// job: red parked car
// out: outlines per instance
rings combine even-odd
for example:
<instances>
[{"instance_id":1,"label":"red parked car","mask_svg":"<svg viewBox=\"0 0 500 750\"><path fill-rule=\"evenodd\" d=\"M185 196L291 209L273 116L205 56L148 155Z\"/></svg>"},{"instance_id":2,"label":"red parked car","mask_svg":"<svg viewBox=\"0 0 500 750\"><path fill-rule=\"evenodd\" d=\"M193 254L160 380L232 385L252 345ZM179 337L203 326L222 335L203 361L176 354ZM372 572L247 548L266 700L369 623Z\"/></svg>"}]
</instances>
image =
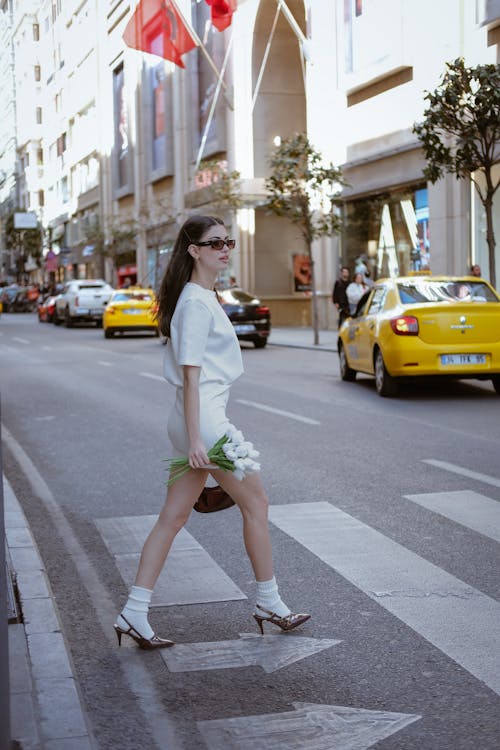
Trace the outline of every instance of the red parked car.
<instances>
[{"instance_id":1,"label":"red parked car","mask_svg":"<svg viewBox=\"0 0 500 750\"><path fill-rule=\"evenodd\" d=\"M56 300L58 295L49 295L44 297L39 300L38 305L38 320L41 322L54 322L54 315Z\"/></svg>"}]
</instances>

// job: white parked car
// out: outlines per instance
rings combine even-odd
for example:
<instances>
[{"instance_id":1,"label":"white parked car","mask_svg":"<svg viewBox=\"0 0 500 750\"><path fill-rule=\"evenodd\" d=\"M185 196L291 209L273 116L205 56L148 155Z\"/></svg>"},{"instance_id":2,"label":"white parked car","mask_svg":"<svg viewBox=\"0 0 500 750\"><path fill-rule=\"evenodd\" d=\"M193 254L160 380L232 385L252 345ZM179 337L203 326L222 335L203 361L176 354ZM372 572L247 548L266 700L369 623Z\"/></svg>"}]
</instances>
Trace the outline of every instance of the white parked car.
<instances>
[{"instance_id":1,"label":"white parked car","mask_svg":"<svg viewBox=\"0 0 500 750\"><path fill-rule=\"evenodd\" d=\"M75 322L94 322L99 326L102 322L102 318L104 309L111 296L113 289L108 283L101 279L82 279L80 280L71 280L65 284L62 292L57 299L54 317L54 321L56 325L63 323L68 327L72 327Z\"/></svg>"}]
</instances>

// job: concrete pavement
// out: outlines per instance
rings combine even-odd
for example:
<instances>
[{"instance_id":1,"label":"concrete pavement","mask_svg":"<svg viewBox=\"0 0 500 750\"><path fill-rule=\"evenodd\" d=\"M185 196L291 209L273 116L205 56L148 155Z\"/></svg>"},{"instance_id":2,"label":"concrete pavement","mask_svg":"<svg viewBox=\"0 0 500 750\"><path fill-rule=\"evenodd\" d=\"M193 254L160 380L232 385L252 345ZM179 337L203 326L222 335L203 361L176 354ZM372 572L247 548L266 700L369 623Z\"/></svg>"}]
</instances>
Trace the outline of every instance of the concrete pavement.
<instances>
[{"instance_id":1,"label":"concrete pavement","mask_svg":"<svg viewBox=\"0 0 500 750\"><path fill-rule=\"evenodd\" d=\"M5 520L6 538L11 567L20 603L21 621L8 626L9 644L11 735L23 750L91 750L95 747L86 719L70 655L62 631L56 603L38 550L24 513L8 481L4 476ZM284 328L273 328L269 340L269 345L336 352L337 330L323 330L319 332L319 344L315 346L313 329L306 327Z\"/></svg>"}]
</instances>

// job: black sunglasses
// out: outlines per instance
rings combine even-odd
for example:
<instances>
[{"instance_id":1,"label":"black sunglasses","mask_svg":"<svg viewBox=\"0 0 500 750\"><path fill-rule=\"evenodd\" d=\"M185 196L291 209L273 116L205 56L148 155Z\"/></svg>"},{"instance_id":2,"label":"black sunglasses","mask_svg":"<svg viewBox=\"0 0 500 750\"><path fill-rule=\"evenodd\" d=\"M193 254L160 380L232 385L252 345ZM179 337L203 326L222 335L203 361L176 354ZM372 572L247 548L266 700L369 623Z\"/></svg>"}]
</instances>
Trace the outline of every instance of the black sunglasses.
<instances>
[{"instance_id":1,"label":"black sunglasses","mask_svg":"<svg viewBox=\"0 0 500 750\"><path fill-rule=\"evenodd\" d=\"M229 239L225 240L219 239L212 239L204 242L192 243L198 246L210 246L214 250L218 251L223 249L224 245L228 245L227 246L229 250L233 250L236 243L234 239Z\"/></svg>"}]
</instances>

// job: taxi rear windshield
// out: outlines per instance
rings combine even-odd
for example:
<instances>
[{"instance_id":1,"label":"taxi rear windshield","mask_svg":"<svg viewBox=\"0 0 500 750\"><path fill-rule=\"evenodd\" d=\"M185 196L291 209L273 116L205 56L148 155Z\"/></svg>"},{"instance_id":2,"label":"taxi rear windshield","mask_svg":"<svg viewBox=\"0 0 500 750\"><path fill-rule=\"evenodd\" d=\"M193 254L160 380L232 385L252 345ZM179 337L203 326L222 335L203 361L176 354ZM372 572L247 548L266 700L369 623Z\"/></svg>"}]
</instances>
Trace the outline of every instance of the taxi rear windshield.
<instances>
[{"instance_id":1,"label":"taxi rear windshield","mask_svg":"<svg viewBox=\"0 0 500 750\"><path fill-rule=\"evenodd\" d=\"M138 300L147 301L151 301L153 296L149 293L143 292L117 292L113 297L113 302L122 301Z\"/></svg>"},{"instance_id":2,"label":"taxi rear windshield","mask_svg":"<svg viewBox=\"0 0 500 750\"><path fill-rule=\"evenodd\" d=\"M406 304L419 303L458 302L500 302L489 287L482 282L472 282L468 280L439 281L435 280L417 280L410 282L406 281L397 284L398 291L401 303Z\"/></svg>"}]
</instances>

